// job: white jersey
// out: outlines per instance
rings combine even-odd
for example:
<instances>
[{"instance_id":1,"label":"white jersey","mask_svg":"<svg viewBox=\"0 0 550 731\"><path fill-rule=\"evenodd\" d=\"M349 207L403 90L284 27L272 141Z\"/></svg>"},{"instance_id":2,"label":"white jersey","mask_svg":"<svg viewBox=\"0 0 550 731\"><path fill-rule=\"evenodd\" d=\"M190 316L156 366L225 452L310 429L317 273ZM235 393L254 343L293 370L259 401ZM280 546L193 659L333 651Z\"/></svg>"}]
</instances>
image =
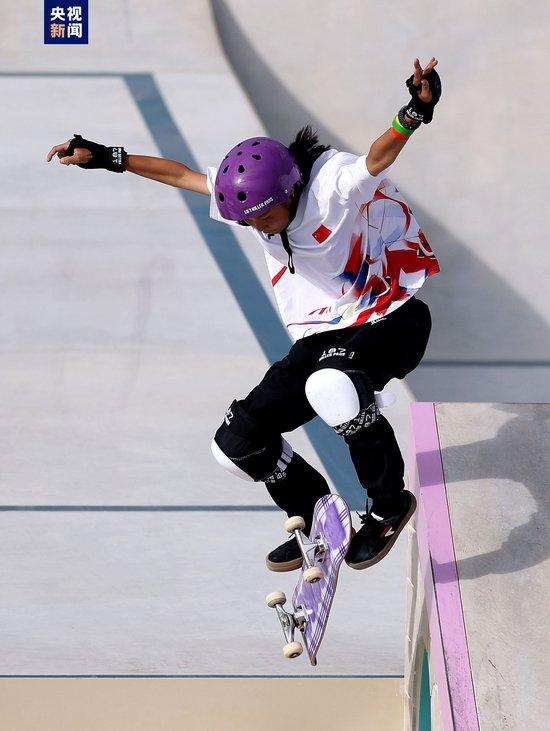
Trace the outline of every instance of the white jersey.
<instances>
[{"instance_id":1,"label":"white jersey","mask_svg":"<svg viewBox=\"0 0 550 731\"><path fill-rule=\"evenodd\" d=\"M395 186L386 175L388 168L376 176L369 175L366 165L366 157L330 149L321 155L313 165L309 182L301 194L295 217L286 229L292 251L295 273L288 271L288 258L280 236L264 234L250 227L250 232L262 244L282 320L294 340L316 333L355 326L376 320L396 309L417 292L427 278L439 271L439 265L411 210ZM210 217L231 225L239 225L220 216L214 195L211 195ZM207 171L208 189L213 192L217 169L210 167Z\"/></svg>"}]
</instances>

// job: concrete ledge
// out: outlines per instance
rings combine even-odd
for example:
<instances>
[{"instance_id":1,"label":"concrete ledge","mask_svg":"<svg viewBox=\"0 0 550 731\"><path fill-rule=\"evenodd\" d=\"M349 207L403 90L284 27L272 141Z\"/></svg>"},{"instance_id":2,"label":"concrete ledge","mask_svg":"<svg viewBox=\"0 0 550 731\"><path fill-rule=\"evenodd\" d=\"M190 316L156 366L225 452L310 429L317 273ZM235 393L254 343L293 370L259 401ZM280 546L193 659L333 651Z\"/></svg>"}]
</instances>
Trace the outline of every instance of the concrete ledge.
<instances>
[{"instance_id":1,"label":"concrete ledge","mask_svg":"<svg viewBox=\"0 0 550 731\"><path fill-rule=\"evenodd\" d=\"M422 708L431 709L431 726L434 731L488 731L494 729L536 729L546 727L550 709L546 682L550 671L548 634L544 632L550 600L548 526L550 507L547 485L550 468L547 446L550 436L550 404L446 403L415 403L411 408L412 419L410 465L411 482L419 503L414 528L409 529L408 614L405 673L406 704L405 729L424 728Z\"/></svg>"}]
</instances>

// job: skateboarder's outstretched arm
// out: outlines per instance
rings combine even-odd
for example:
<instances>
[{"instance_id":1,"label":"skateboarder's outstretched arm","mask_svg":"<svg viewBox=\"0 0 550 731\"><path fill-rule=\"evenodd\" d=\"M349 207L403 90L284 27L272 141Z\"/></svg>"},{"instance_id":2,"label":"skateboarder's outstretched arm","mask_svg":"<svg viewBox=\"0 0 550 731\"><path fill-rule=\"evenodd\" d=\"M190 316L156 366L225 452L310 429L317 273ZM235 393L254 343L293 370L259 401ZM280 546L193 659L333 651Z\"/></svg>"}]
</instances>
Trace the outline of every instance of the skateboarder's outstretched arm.
<instances>
[{"instance_id":1,"label":"skateboarder's outstretched arm","mask_svg":"<svg viewBox=\"0 0 550 731\"><path fill-rule=\"evenodd\" d=\"M122 147L107 147L84 139L78 134L72 139L53 147L47 155L48 163L56 154L62 165L78 165L85 168L102 168L116 172L127 171L165 184L203 194L210 195L206 182L206 175L191 169L184 164L176 161L150 156L127 154Z\"/></svg>"},{"instance_id":2,"label":"skateboarder's outstretched arm","mask_svg":"<svg viewBox=\"0 0 550 731\"><path fill-rule=\"evenodd\" d=\"M413 131L419 127L422 122L430 123L433 112L433 108L439 99L441 91L439 76L433 70L438 62L434 56L423 70L417 57L414 61L414 73L406 82L411 95L411 101L398 112L391 127L371 145L366 161L366 165L369 173L374 176L379 174L393 163L408 140Z\"/></svg>"},{"instance_id":3,"label":"skateboarder's outstretched arm","mask_svg":"<svg viewBox=\"0 0 550 731\"><path fill-rule=\"evenodd\" d=\"M207 195L211 195L206 183L206 174L194 171L182 163L166 159L139 155L126 155L126 170L145 177L176 187Z\"/></svg>"}]
</instances>

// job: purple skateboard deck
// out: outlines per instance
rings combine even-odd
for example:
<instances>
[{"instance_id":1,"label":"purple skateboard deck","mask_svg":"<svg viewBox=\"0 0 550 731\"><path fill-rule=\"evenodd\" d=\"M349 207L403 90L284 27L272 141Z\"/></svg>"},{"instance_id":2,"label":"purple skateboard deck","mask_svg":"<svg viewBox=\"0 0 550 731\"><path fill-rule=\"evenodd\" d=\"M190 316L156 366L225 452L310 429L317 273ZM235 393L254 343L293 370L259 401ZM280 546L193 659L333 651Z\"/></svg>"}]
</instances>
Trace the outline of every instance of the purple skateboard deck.
<instances>
[{"instance_id":1,"label":"purple skateboard deck","mask_svg":"<svg viewBox=\"0 0 550 731\"><path fill-rule=\"evenodd\" d=\"M352 529L350 511L345 501L339 495L331 494L323 497L316 503L310 537L312 541L319 537L325 540L327 548L325 553L315 557L314 565L322 568L323 576L317 583L310 584L303 579L303 571L308 568L305 563L291 601L296 612L300 607L307 619L302 631L302 637L312 665L317 665L316 656L324 634L336 588L340 568L349 547Z\"/></svg>"}]
</instances>

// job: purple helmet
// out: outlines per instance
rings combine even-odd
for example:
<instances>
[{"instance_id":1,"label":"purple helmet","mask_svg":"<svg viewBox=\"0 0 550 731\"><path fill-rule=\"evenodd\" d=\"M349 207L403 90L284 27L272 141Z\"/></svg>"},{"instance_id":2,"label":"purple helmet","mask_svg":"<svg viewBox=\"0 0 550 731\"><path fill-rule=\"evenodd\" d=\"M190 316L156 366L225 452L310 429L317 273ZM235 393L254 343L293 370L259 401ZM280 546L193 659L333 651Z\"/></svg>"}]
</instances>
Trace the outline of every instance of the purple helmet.
<instances>
[{"instance_id":1,"label":"purple helmet","mask_svg":"<svg viewBox=\"0 0 550 731\"><path fill-rule=\"evenodd\" d=\"M216 176L214 192L218 208L223 218L230 220L243 220L261 215L280 203L286 202L295 184L301 181L301 174L294 157L282 143L266 137L253 137L243 141L230 150L221 163Z\"/></svg>"}]
</instances>

